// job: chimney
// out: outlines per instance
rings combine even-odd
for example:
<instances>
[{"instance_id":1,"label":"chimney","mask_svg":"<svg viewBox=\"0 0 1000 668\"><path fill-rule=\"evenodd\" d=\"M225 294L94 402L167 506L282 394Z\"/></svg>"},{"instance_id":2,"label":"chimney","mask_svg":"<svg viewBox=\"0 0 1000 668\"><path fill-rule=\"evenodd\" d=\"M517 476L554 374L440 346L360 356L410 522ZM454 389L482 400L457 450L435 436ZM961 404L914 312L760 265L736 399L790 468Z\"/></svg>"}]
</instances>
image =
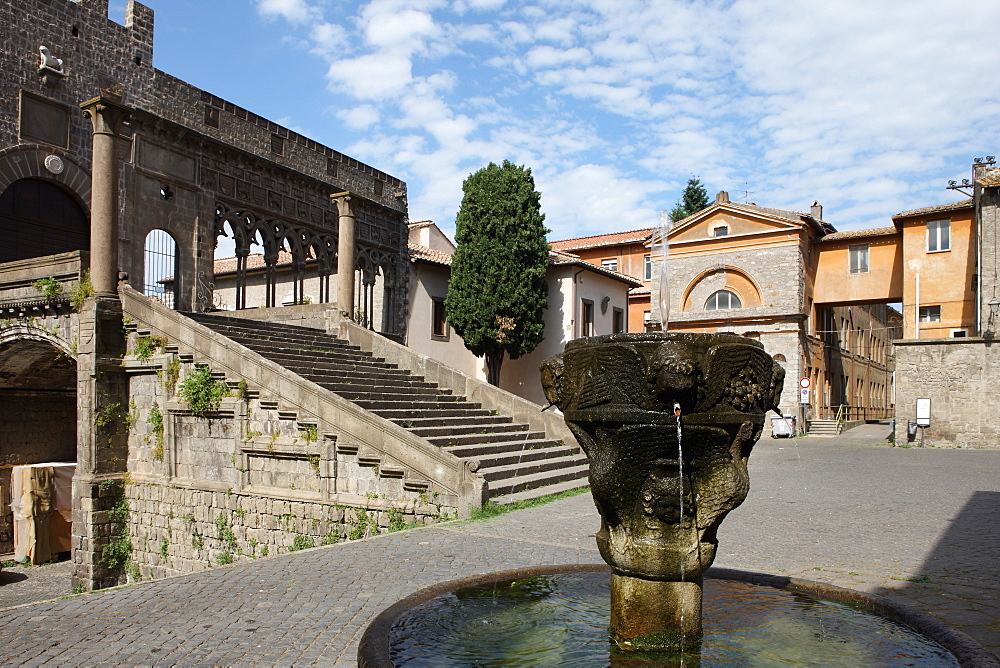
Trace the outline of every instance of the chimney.
<instances>
[{"instance_id":1,"label":"chimney","mask_svg":"<svg viewBox=\"0 0 1000 668\"><path fill-rule=\"evenodd\" d=\"M818 201L814 201L811 207L811 215L815 220L820 221L823 219L823 207Z\"/></svg>"},{"instance_id":2,"label":"chimney","mask_svg":"<svg viewBox=\"0 0 1000 668\"><path fill-rule=\"evenodd\" d=\"M720 204L725 203L729 203L730 201L729 197L728 192L723 190L718 192L716 196L715 203Z\"/></svg>"}]
</instances>

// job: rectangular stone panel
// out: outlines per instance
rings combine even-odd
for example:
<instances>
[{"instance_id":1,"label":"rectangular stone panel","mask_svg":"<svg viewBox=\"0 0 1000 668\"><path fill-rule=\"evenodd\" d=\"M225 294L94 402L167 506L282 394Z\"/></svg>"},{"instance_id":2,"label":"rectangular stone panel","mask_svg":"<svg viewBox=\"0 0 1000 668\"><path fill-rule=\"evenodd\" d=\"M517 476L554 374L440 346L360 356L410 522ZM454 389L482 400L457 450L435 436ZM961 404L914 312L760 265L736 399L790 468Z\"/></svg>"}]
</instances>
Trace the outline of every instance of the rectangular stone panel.
<instances>
[{"instance_id":1,"label":"rectangular stone panel","mask_svg":"<svg viewBox=\"0 0 1000 668\"><path fill-rule=\"evenodd\" d=\"M69 108L55 102L21 91L19 127L19 134L22 139L38 141L68 149L69 133Z\"/></svg>"},{"instance_id":2,"label":"rectangular stone panel","mask_svg":"<svg viewBox=\"0 0 1000 668\"><path fill-rule=\"evenodd\" d=\"M195 158L137 137L136 156L138 165L142 168L160 173L192 184L196 182L197 168L197 162Z\"/></svg>"}]
</instances>

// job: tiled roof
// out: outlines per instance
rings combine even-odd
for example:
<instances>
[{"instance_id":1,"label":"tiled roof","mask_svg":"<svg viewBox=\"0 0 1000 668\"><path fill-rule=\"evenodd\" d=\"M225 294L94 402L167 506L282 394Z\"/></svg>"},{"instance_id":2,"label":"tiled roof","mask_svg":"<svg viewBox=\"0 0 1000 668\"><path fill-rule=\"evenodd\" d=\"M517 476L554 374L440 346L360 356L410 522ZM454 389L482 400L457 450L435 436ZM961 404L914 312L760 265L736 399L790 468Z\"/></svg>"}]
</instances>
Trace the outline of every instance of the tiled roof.
<instances>
[{"instance_id":1,"label":"tiled roof","mask_svg":"<svg viewBox=\"0 0 1000 668\"><path fill-rule=\"evenodd\" d=\"M237 262L237 257L218 259L214 261L214 274L217 276L236 272ZM262 269L266 266L262 254L253 253L248 255L246 259L246 267L247 271ZM291 265L292 261L292 255L286 251L279 251L277 266ZM315 262L315 259L307 259L307 264Z\"/></svg>"},{"instance_id":2,"label":"tiled roof","mask_svg":"<svg viewBox=\"0 0 1000 668\"><path fill-rule=\"evenodd\" d=\"M978 178L976 182L985 187L993 187L1000 186L1000 168L993 168L985 171L982 177Z\"/></svg>"},{"instance_id":3,"label":"tiled roof","mask_svg":"<svg viewBox=\"0 0 1000 668\"><path fill-rule=\"evenodd\" d=\"M564 251L598 247L628 243L642 242L657 228L643 228L643 229L561 240L549 242L554 250Z\"/></svg>"},{"instance_id":4,"label":"tiled roof","mask_svg":"<svg viewBox=\"0 0 1000 668\"><path fill-rule=\"evenodd\" d=\"M651 295L651 287L644 285L636 287L629 289L629 296L634 296Z\"/></svg>"},{"instance_id":5,"label":"tiled roof","mask_svg":"<svg viewBox=\"0 0 1000 668\"><path fill-rule=\"evenodd\" d=\"M892 226L839 232L826 235L820 239L821 242L870 237L896 234L898 231L896 227Z\"/></svg>"},{"instance_id":6,"label":"tiled roof","mask_svg":"<svg viewBox=\"0 0 1000 668\"><path fill-rule=\"evenodd\" d=\"M972 198L952 203L931 206L902 212L895 215L893 219L931 213L935 213L973 207L973 203Z\"/></svg>"},{"instance_id":7,"label":"tiled roof","mask_svg":"<svg viewBox=\"0 0 1000 668\"><path fill-rule=\"evenodd\" d=\"M451 260L451 255L444 252L431 249L427 247L411 243L408 246L410 261L423 261L444 266L450 266Z\"/></svg>"},{"instance_id":8,"label":"tiled roof","mask_svg":"<svg viewBox=\"0 0 1000 668\"><path fill-rule=\"evenodd\" d=\"M578 256L573 254L550 249L548 259L550 266L578 265L587 269L622 281L634 285L639 285L640 282L631 277L584 261ZM445 266L450 266L452 258L449 254L414 244L409 244L409 252L411 261L422 261Z\"/></svg>"},{"instance_id":9,"label":"tiled roof","mask_svg":"<svg viewBox=\"0 0 1000 668\"><path fill-rule=\"evenodd\" d=\"M417 221L408 223L408 229L417 229L434 225L433 221L429 220L424 220L422 221Z\"/></svg>"}]
</instances>

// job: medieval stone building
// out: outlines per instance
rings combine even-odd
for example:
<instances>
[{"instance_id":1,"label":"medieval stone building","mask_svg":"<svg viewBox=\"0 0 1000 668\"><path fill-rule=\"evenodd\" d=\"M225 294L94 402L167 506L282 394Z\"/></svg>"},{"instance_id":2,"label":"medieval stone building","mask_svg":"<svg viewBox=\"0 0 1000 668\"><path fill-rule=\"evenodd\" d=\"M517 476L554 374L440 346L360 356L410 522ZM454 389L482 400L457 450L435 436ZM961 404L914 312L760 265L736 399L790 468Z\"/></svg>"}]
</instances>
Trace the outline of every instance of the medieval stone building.
<instances>
[{"instance_id":1,"label":"medieval stone building","mask_svg":"<svg viewBox=\"0 0 1000 668\"><path fill-rule=\"evenodd\" d=\"M14 517L10 512L12 466L73 462L72 543L76 584L85 588L113 585L129 576L164 575L365 533L390 525L469 510L490 497L547 486L543 475L527 480L482 456L468 462L430 435L453 435L450 427L421 431L402 415L414 409L426 418L442 400L454 414L531 416L519 436L514 423L504 428L521 448L530 424L534 441L559 428L534 406L441 370L439 379L412 376L410 368L431 377L437 372L390 340L404 335L407 304L407 187L402 181L154 68L152 10L129 0L123 25L108 19L109 0L1 0L0 5L0 509L0 554L11 551ZM251 314L316 326L306 331L262 325L243 330L185 314L213 310L213 262L218 240L225 235L235 251L233 307L246 307L248 288L262 289L264 305L303 304ZM292 263L291 295L277 294L278 254ZM46 512L22 518L41 537L51 503L36 502ZM249 281L247 257L261 253L264 265ZM323 358L322 371L295 363ZM463 416L476 435L490 430ZM311 304L305 304L305 283L316 288ZM394 393L389 408L374 399ZM477 404L462 401L462 394L477 393ZM208 397L202 405L184 387ZM335 332L355 345L329 338Z\"/></svg>"}]
</instances>

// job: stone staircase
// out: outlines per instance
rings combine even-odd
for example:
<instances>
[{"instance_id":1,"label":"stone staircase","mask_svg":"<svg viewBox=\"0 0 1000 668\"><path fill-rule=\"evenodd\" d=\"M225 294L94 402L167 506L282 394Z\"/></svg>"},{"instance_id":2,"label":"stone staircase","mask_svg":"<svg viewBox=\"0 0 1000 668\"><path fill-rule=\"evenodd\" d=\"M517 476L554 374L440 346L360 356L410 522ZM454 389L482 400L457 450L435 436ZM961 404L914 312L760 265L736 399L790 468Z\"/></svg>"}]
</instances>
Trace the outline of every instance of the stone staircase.
<instances>
[{"instance_id":1,"label":"stone staircase","mask_svg":"<svg viewBox=\"0 0 1000 668\"><path fill-rule=\"evenodd\" d=\"M808 436L831 437L839 435L840 431L840 423L834 419L832 420L813 420L809 422Z\"/></svg>"},{"instance_id":2,"label":"stone staircase","mask_svg":"<svg viewBox=\"0 0 1000 668\"><path fill-rule=\"evenodd\" d=\"M530 430L528 425L514 423L511 417L500 415L415 375L319 329L209 314L184 313L189 317L289 370L394 423L458 458L476 460L480 466L476 472L487 480L489 500L499 503L509 503L585 486L589 471L586 456L576 447L546 438L544 432Z\"/></svg>"}]
</instances>

